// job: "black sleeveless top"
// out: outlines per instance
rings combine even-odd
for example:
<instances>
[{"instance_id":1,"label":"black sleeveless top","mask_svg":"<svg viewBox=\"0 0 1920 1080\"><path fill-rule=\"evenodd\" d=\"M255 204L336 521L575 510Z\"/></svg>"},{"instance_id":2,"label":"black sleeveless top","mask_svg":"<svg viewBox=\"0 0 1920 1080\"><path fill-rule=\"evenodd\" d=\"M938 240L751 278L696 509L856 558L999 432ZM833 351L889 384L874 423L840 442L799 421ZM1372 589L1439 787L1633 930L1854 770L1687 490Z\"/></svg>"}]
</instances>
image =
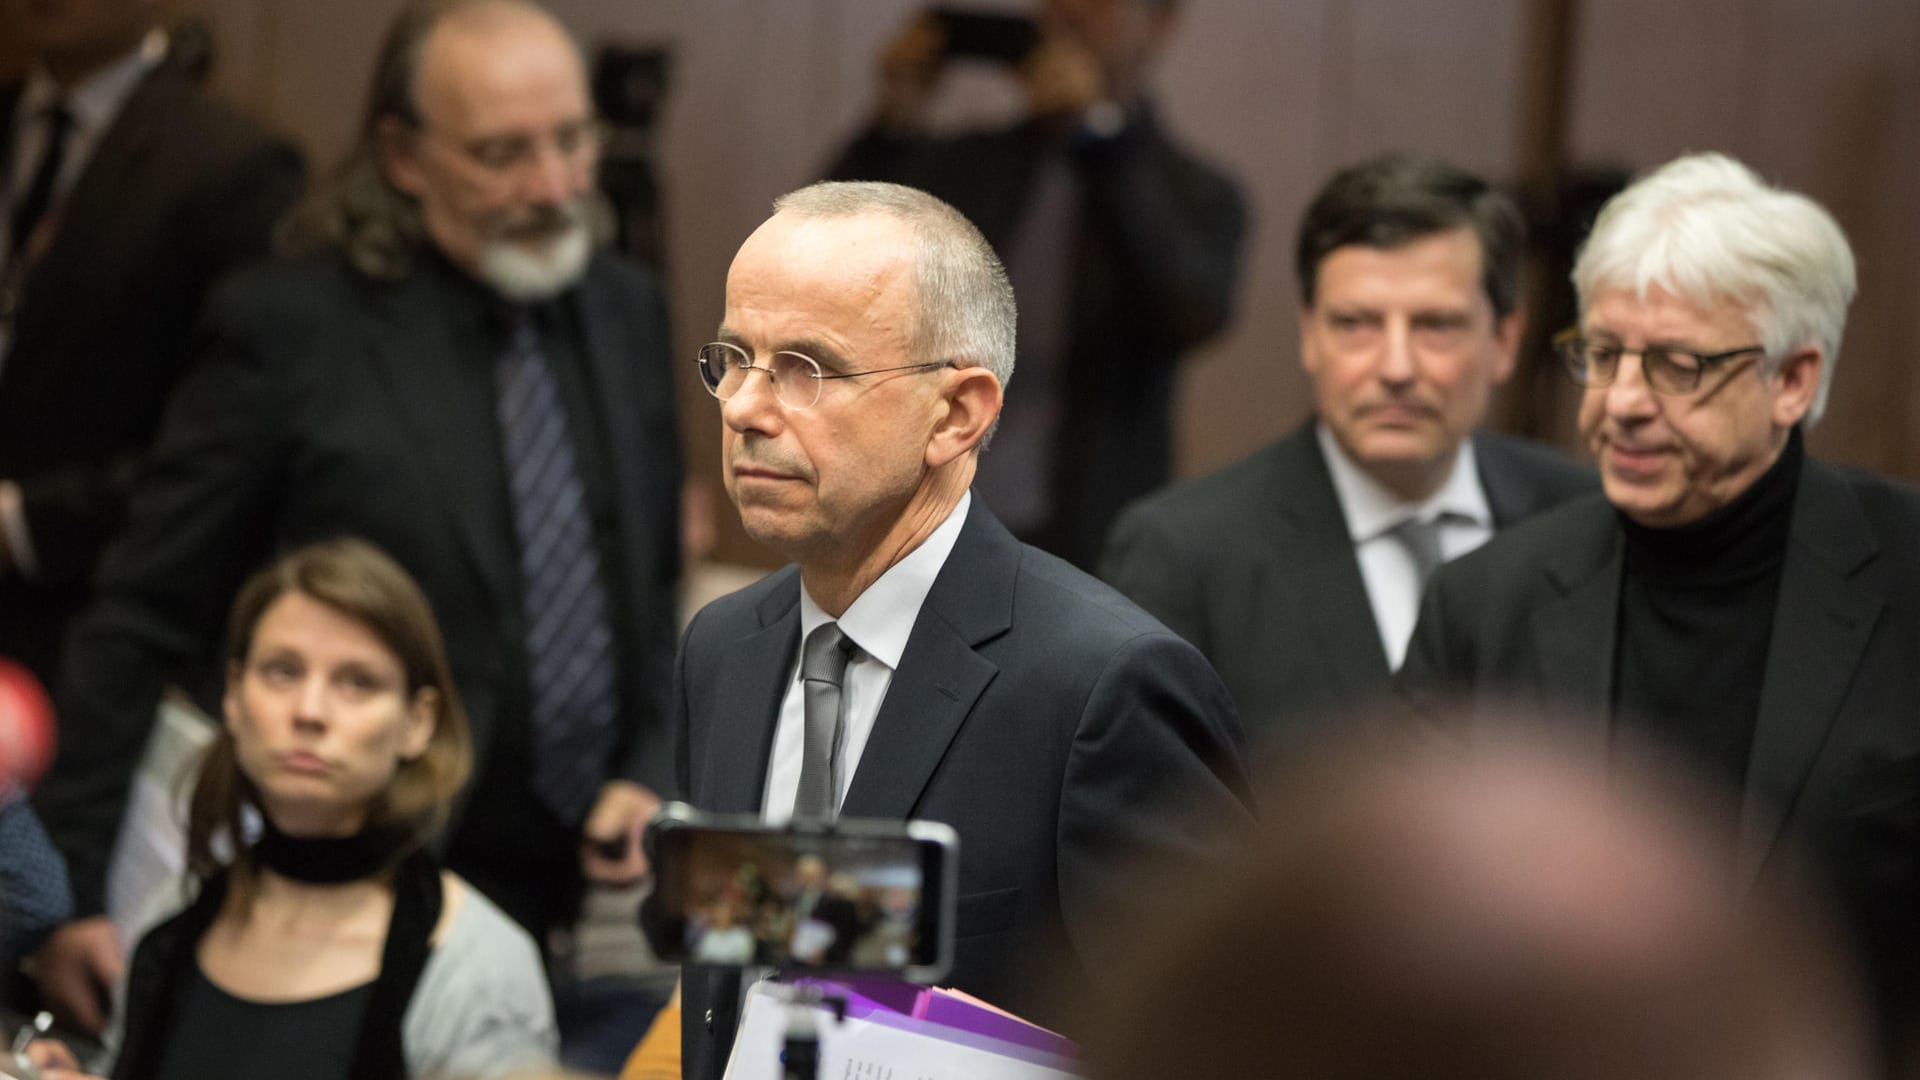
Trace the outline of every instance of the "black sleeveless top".
<instances>
[{"instance_id":1,"label":"black sleeveless top","mask_svg":"<svg viewBox=\"0 0 1920 1080\"><path fill-rule=\"evenodd\" d=\"M157 1080L221 1080L225 1078L273 1077L277 1080L351 1080L352 1058L357 1036L374 986L371 981L325 997L298 1002L264 1003L238 997L212 983L196 961L189 966L169 1010L171 1023L154 1075Z\"/></svg>"}]
</instances>

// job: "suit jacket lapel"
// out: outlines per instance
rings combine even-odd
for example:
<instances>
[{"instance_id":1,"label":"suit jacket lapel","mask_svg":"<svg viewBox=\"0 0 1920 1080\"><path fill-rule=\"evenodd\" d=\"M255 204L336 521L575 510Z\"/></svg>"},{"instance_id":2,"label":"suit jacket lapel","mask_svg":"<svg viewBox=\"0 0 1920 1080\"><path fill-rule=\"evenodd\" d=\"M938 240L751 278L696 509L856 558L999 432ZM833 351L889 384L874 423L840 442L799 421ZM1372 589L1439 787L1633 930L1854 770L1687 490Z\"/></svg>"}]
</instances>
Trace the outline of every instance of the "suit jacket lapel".
<instances>
[{"instance_id":1,"label":"suit jacket lapel","mask_svg":"<svg viewBox=\"0 0 1920 1080\"><path fill-rule=\"evenodd\" d=\"M1753 884L1779 836L1782 825L1838 713L1886 600L1874 589L1852 578L1878 555L1878 548L1857 501L1842 479L1810 458L1803 465L1767 656L1743 802L1736 879L1742 890Z\"/></svg>"},{"instance_id":2,"label":"suit jacket lapel","mask_svg":"<svg viewBox=\"0 0 1920 1080\"><path fill-rule=\"evenodd\" d=\"M848 817L909 817L938 764L979 697L999 671L997 665L976 653L975 647L1010 628L1015 582L1022 553L1020 546L976 498L956 543L922 607L867 742L841 812Z\"/></svg>"},{"instance_id":3,"label":"suit jacket lapel","mask_svg":"<svg viewBox=\"0 0 1920 1080\"><path fill-rule=\"evenodd\" d=\"M1577 531L1586 541L1550 553L1542 569L1558 597L1536 609L1528 619L1536 649L1537 684L1551 701L1591 703L1592 735L1604 740L1612 692L1623 556L1620 530L1609 503L1594 500L1590 525Z\"/></svg>"},{"instance_id":4,"label":"suit jacket lapel","mask_svg":"<svg viewBox=\"0 0 1920 1080\"><path fill-rule=\"evenodd\" d=\"M490 369L493 357L463 356L451 323L466 307L445 295L452 285L441 278L450 271L427 265L400 282L368 286L364 291L378 330L369 339L375 370L390 383L389 401L412 432L410 440L440 495L433 503L449 517L448 528L467 556L480 587L499 597L512 599L508 609L517 611L520 577L510 534L512 520L496 452L480 450L498 446ZM477 377L473 365L487 367L488 374Z\"/></svg>"},{"instance_id":5,"label":"suit jacket lapel","mask_svg":"<svg viewBox=\"0 0 1920 1080\"><path fill-rule=\"evenodd\" d=\"M609 286L607 275L593 272L592 267L573 294L589 378L587 384L596 397L657 407L640 390L630 389L637 376L633 365L651 361L654 343L628 341L623 330L635 320L616 315L616 305L636 303L641 296L616 294ZM620 519L622 544L629 546L645 543L656 533L653 524L638 517L648 505L642 474L651 463L641 459L647 449L628 445L626 434L647 428L642 417L615 415L601 409L608 469L612 480L614 512ZM635 568L654 564L649 554L636 559Z\"/></svg>"},{"instance_id":6,"label":"suit jacket lapel","mask_svg":"<svg viewBox=\"0 0 1920 1080\"><path fill-rule=\"evenodd\" d=\"M710 750L693 780L695 799L704 807L717 812L759 814L762 805L766 775L779 712L799 644L799 575L789 568L786 579L758 605L756 625L726 648L733 674L718 681L710 708L697 719L711 730L705 741Z\"/></svg>"},{"instance_id":7,"label":"suit jacket lapel","mask_svg":"<svg viewBox=\"0 0 1920 1080\"><path fill-rule=\"evenodd\" d=\"M1261 495L1274 501L1284 525L1273 541L1289 572L1284 576L1299 591L1300 609L1315 619L1308 637L1331 681L1339 687L1343 700L1366 700L1391 690L1391 672L1343 510L1313 424L1312 419L1281 445L1274 489Z\"/></svg>"},{"instance_id":8,"label":"suit jacket lapel","mask_svg":"<svg viewBox=\"0 0 1920 1080\"><path fill-rule=\"evenodd\" d=\"M81 271L102 258L109 246L103 243L101 230L113 228L125 216L119 212L118 199L128 176L141 174L147 160L166 133L166 124L177 96L179 73L164 65L148 73L134 89L100 140L59 209L51 244L32 272L43 286L63 280L61 275Z\"/></svg>"},{"instance_id":9,"label":"suit jacket lapel","mask_svg":"<svg viewBox=\"0 0 1920 1080\"><path fill-rule=\"evenodd\" d=\"M1480 482L1496 530L1508 528L1541 509L1538 494L1523 479L1519 470L1513 467L1510 454L1497 440L1476 434L1472 440Z\"/></svg>"}]
</instances>

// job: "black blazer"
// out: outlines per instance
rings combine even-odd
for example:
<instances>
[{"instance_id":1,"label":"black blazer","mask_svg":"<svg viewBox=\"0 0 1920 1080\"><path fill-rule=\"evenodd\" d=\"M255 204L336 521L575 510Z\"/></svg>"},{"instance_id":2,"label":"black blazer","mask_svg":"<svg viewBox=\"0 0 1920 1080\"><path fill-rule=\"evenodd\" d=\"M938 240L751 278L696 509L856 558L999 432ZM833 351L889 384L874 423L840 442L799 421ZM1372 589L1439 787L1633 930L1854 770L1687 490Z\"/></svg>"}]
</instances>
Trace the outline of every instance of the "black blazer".
<instances>
[{"instance_id":1,"label":"black blazer","mask_svg":"<svg viewBox=\"0 0 1920 1080\"><path fill-rule=\"evenodd\" d=\"M943 820L961 835L955 966L944 982L1049 1023L1077 1004L1091 969L1107 959L1100 917L1137 889L1122 867L1129 856L1192 857L1219 844L1245 817L1239 731L1225 690L1196 651L1115 592L1056 558L1019 543L977 500L918 617L842 806L843 817ZM799 576L791 567L706 607L690 626L681 651L674 706L683 794L698 807L719 812L759 814L775 722L799 650ZM740 980L691 968L685 976L684 1049L688 1077L719 1077L733 1038Z\"/></svg>"},{"instance_id":2,"label":"black blazer","mask_svg":"<svg viewBox=\"0 0 1920 1080\"><path fill-rule=\"evenodd\" d=\"M1747 889L1797 844L1828 871L1858 932L1885 1001L1910 1024L1920 1017L1920 730L1920 563L1920 491L1865 474L1841 470L1807 459L1799 482L1766 665L1753 676L1761 681L1761 696L1742 799L1735 867L1738 887ZM1584 710L1595 739L1604 738L1612 700L1624 545L1616 513L1602 496L1592 496L1540 516L1435 573L1400 680L1419 707L1432 711L1446 693L1464 691L1490 705L1574 705Z\"/></svg>"},{"instance_id":3,"label":"black blazer","mask_svg":"<svg viewBox=\"0 0 1920 1080\"><path fill-rule=\"evenodd\" d=\"M1082 197L1064 332L1069 354L1060 360L1059 416L1052 475L1053 521L1043 542L1056 554L1091 570L1110 524L1126 504L1166 482L1171 462L1174 378L1181 355L1222 330L1231 316L1248 213L1234 182L1169 139L1151 109L1142 109L1117 138L1084 144L1073 155ZM1003 255L1017 234L1039 164L1058 150L1058 132L1031 121L1016 127L943 139L899 139L871 130L850 145L829 172L832 179L893 181L924 189L949 202L969 218Z\"/></svg>"},{"instance_id":4,"label":"black blazer","mask_svg":"<svg viewBox=\"0 0 1920 1080\"><path fill-rule=\"evenodd\" d=\"M437 264L395 284L371 281L331 254L236 275L216 292L200 331L196 362L181 386L132 500L128 528L103 560L97 599L77 624L57 702L63 738L58 759L35 798L71 866L80 911L97 912L104 863L162 684L176 682L214 694L225 612L241 580L280 549L323 538L354 534L379 545L415 575L434 607L474 735L476 788L495 765L524 774L526 682L517 548L499 450L489 356L462 355L475 287ZM597 523L619 648L623 736L613 772L664 791L672 784L665 695L671 673L678 552L679 453L663 297L653 278L623 260L600 256L564 300L586 332L584 365L598 438L575 438L582 458L594 452L611 484L611 520ZM491 791L473 802L480 811L500 801Z\"/></svg>"},{"instance_id":5,"label":"black blazer","mask_svg":"<svg viewBox=\"0 0 1920 1080\"><path fill-rule=\"evenodd\" d=\"M18 481L41 572L37 581L0 580L0 654L19 657L51 683L63 625L78 611L100 550L121 520L136 461L154 436L165 399L186 364L190 326L211 283L224 271L266 253L272 225L299 193L303 167L292 148L201 95L185 74L163 63L137 84L59 209L53 241L22 285L9 353L0 364L0 478ZM22 87L0 86L0 152L12 144L15 107Z\"/></svg>"},{"instance_id":6,"label":"black blazer","mask_svg":"<svg viewBox=\"0 0 1920 1080\"><path fill-rule=\"evenodd\" d=\"M1130 507L1113 530L1101 576L1200 648L1226 681L1252 740L1290 741L1309 733L1318 721L1391 695L1391 674L1354 548L1312 419L1293 434L1214 474L1168 488ZM1496 527L1502 529L1576 495L1596 490L1593 473L1558 453L1519 439L1481 432L1473 440L1477 465Z\"/></svg>"}]
</instances>

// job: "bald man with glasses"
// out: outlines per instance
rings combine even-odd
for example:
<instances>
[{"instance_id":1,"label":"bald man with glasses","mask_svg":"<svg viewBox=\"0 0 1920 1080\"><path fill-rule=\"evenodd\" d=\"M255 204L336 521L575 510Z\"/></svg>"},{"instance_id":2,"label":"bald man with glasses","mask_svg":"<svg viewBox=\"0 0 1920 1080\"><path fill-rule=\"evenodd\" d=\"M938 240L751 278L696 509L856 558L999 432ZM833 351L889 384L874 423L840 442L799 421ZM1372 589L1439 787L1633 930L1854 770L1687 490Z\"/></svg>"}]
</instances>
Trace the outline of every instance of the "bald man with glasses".
<instances>
[{"instance_id":1,"label":"bald man with glasses","mask_svg":"<svg viewBox=\"0 0 1920 1080\"><path fill-rule=\"evenodd\" d=\"M1019 542L972 491L975 469L1014 367L1014 300L1003 267L981 233L952 207L917 189L882 183L821 184L787 195L738 251L728 274L724 322L698 364L721 409L723 477L747 532L794 564L703 609L686 631L673 701L681 793L699 808L768 819L901 818L946 822L960 834L954 961L947 983L1049 1024L1068 1014L1115 949L1105 919L1134 898L1140 862L1203 860L1245 818L1238 727L1224 687L1196 650L1111 589L1060 559ZM686 1076L718 1079L731 1046L741 993L738 973L689 970L684 983Z\"/></svg>"}]
</instances>

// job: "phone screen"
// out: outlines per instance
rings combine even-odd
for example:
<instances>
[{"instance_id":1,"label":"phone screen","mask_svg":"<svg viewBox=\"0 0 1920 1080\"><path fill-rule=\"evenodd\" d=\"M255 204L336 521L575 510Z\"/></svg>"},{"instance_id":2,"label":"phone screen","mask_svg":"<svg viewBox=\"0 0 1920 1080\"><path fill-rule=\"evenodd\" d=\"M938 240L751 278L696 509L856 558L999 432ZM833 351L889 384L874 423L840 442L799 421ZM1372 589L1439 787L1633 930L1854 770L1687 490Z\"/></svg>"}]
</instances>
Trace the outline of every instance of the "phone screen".
<instances>
[{"instance_id":1,"label":"phone screen","mask_svg":"<svg viewBox=\"0 0 1920 1080\"><path fill-rule=\"evenodd\" d=\"M855 972L888 972L928 978L944 967L943 915L952 905L943 901L953 850L950 829L928 835L919 823L840 824L831 832L750 824L722 825L695 821L662 819L653 832L657 886L642 920L660 957L689 964Z\"/></svg>"}]
</instances>

